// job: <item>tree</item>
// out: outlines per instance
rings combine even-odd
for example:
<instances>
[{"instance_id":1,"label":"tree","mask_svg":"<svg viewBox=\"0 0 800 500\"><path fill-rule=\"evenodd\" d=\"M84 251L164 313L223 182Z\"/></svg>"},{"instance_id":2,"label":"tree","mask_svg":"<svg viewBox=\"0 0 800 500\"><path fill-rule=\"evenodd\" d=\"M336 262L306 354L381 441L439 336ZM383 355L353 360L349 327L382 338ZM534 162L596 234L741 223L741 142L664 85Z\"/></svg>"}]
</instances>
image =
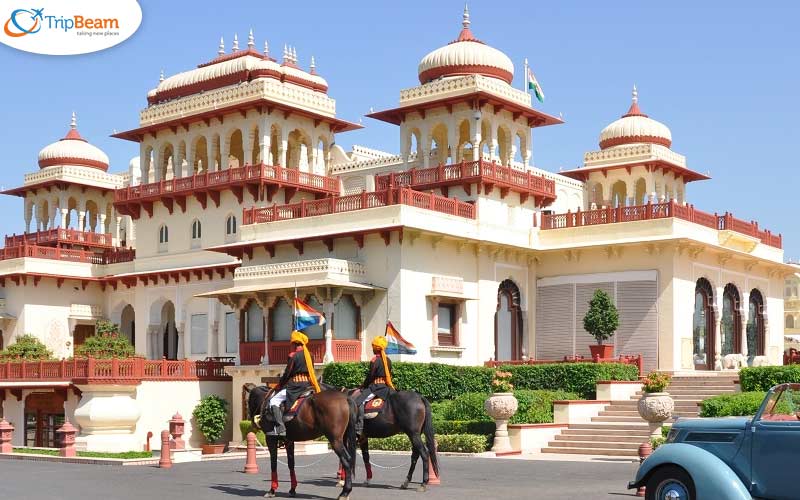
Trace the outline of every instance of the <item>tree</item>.
<instances>
[{"instance_id":1,"label":"tree","mask_svg":"<svg viewBox=\"0 0 800 500\"><path fill-rule=\"evenodd\" d=\"M596 339L598 344L602 345L604 340L607 340L613 336L619 325L618 311L610 297L607 293L599 289L597 289L589 303L589 308L583 320L583 325L585 330Z\"/></svg>"},{"instance_id":2,"label":"tree","mask_svg":"<svg viewBox=\"0 0 800 500\"><path fill-rule=\"evenodd\" d=\"M18 336L14 344L9 345L5 350L0 351L0 360L8 361L23 360L48 360L53 359L52 351L36 337L30 334Z\"/></svg>"},{"instance_id":3,"label":"tree","mask_svg":"<svg viewBox=\"0 0 800 500\"><path fill-rule=\"evenodd\" d=\"M215 444L221 436L225 428L227 421L227 401L217 395L211 394L202 398L200 402L193 411L193 415L198 425L199 430L206 438L209 444Z\"/></svg>"}]
</instances>

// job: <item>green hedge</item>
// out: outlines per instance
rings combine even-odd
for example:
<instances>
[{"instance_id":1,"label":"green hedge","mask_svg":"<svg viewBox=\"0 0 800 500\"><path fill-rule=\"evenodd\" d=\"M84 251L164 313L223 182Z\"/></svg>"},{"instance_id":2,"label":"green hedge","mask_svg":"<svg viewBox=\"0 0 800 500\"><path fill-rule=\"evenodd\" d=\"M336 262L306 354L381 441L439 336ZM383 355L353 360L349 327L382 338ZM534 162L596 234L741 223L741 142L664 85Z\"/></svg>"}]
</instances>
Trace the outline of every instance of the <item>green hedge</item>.
<instances>
[{"instance_id":1,"label":"green hedge","mask_svg":"<svg viewBox=\"0 0 800 500\"><path fill-rule=\"evenodd\" d=\"M493 437L495 430L495 424L493 421L477 420L437 420L433 420L434 431L436 435L469 434L480 435Z\"/></svg>"},{"instance_id":2,"label":"green hedge","mask_svg":"<svg viewBox=\"0 0 800 500\"><path fill-rule=\"evenodd\" d=\"M553 401L562 400L571 400L580 399L577 394L563 391L515 390L514 394L518 401L518 410L509 423L522 423L526 424L539 423L553 423ZM470 421L493 422L490 416L485 412L484 403L489 394L483 393L465 393L451 401L438 403L433 407L434 420L459 421Z\"/></svg>"},{"instance_id":3,"label":"green hedge","mask_svg":"<svg viewBox=\"0 0 800 500\"><path fill-rule=\"evenodd\" d=\"M593 398L596 390L595 383L600 380L638 380L638 371L635 366L617 363L554 363L543 365L512 365L502 366L501 370L512 372L512 383L516 389L541 390L562 390L577 394L583 398ZM418 363L398 362L393 364L395 386L400 389L417 391L431 401L451 400L465 393L491 393L491 381L495 369L484 367L464 367L433 363ZM323 373L324 383L344 387L357 387L362 383L367 372L367 363L331 363L326 366Z\"/></svg>"},{"instance_id":4,"label":"green hedge","mask_svg":"<svg viewBox=\"0 0 800 500\"><path fill-rule=\"evenodd\" d=\"M266 446L266 442L265 435L263 431L259 429L254 429L250 420L244 420L240 421L239 425L242 437L243 443L246 443L246 438L248 433L252 431L255 432L258 443L262 445L262 446Z\"/></svg>"},{"instance_id":5,"label":"green hedge","mask_svg":"<svg viewBox=\"0 0 800 500\"><path fill-rule=\"evenodd\" d=\"M774 386L783 383L800 383L800 365L788 365L784 366L749 367L741 369L739 374L741 389L744 392L748 392L759 391L763 392L767 391Z\"/></svg>"},{"instance_id":6,"label":"green hedge","mask_svg":"<svg viewBox=\"0 0 800 500\"><path fill-rule=\"evenodd\" d=\"M745 416L754 415L759 409L765 395L765 392L744 392L746 393L728 394L715 396L705 400L701 403L701 409L700 416L705 417L740 416Z\"/></svg>"},{"instance_id":7,"label":"green hedge","mask_svg":"<svg viewBox=\"0 0 800 500\"><path fill-rule=\"evenodd\" d=\"M452 434L450 435L436 435L437 449L438 452L479 453L486 451L487 447L487 442L486 437L482 435L466 434ZM406 435L402 434L384 438L369 438L369 446L371 450L404 451L411 451L411 444Z\"/></svg>"}]
</instances>

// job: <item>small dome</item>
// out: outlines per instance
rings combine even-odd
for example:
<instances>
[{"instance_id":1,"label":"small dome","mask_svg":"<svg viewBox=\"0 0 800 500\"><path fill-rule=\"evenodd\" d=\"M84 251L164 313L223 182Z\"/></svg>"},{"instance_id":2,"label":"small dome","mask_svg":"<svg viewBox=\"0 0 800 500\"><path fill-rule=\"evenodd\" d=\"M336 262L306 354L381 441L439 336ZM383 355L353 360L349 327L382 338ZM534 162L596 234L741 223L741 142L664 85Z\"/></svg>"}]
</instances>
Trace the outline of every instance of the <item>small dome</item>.
<instances>
[{"instance_id":1,"label":"small dome","mask_svg":"<svg viewBox=\"0 0 800 500\"><path fill-rule=\"evenodd\" d=\"M514 73L514 65L508 56L499 50L488 45L474 37L469 27L470 23L468 10L465 6L462 24L463 28L457 39L447 45L432 51L421 60L418 67L419 80L423 84L442 77L470 74L479 74L500 79L511 85Z\"/></svg>"},{"instance_id":2,"label":"small dome","mask_svg":"<svg viewBox=\"0 0 800 500\"><path fill-rule=\"evenodd\" d=\"M85 166L107 171L109 164L109 158L104 152L81 137L77 130L75 113L73 113L69 131L64 138L45 147L39 152L38 161L40 168L46 168L51 166L68 165Z\"/></svg>"},{"instance_id":3,"label":"small dome","mask_svg":"<svg viewBox=\"0 0 800 500\"><path fill-rule=\"evenodd\" d=\"M600 135L599 144L601 150L616 146L638 143L647 143L663 145L668 148L671 146L672 138L670 129L662 123L650 118L646 114L642 113L638 105L638 92L634 85L632 96L632 103L627 113L603 129Z\"/></svg>"}]
</instances>

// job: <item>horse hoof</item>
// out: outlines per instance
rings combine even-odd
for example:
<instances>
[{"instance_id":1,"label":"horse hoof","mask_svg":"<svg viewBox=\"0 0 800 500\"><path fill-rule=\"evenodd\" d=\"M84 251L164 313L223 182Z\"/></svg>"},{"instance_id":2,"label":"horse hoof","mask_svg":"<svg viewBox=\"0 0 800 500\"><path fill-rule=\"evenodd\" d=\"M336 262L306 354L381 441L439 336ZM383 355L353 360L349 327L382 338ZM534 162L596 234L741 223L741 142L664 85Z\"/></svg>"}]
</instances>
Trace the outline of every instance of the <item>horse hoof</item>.
<instances>
[{"instance_id":1,"label":"horse hoof","mask_svg":"<svg viewBox=\"0 0 800 500\"><path fill-rule=\"evenodd\" d=\"M363 486L367 486L367 487L371 485L370 479L365 479L364 483L363 481Z\"/></svg>"},{"instance_id":2,"label":"horse hoof","mask_svg":"<svg viewBox=\"0 0 800 500\"><path fill-rule=\"evenodd\" d=\"M340 479L337 483L337 487L343 487L344 485L344 480L342 480Z\"/></svg>"},{"instance_id":3,"label":"horse hoof","mask_svg":"<svg viewBox=\"0 0 800 500\"><path fill-rule=\"evenodd\" d=\"M408 488L409 481L404 481L400 487L400 488L405 490L406 489Z\"/></svg>"},{"instance_id":4,"label":"horse hoof","mask_svg":"<svg viewBox=\"0 0 800 500\"><path fill-rule=\"evenodd\" d=\"M426 491L426 487L423 483L423 485L420 485L416 490L416 491L421 493Z\"/></svg>"},{"instance_id":5,"label":"horse hoof","mask_svg":"<svg viewBox=\"0 0 800 500\"><path fill-rule=\"evenodd\" d=\"M345 496L344 495L340 495L338 498L338 500L349 500L349 495Z\"/></svg>"},{"instance_id":6,"label":"horse hoof","mask_svg":"<svg viewBox=\"0 0 800 500\"><path fill-rule=\"evenodd\" d=\"M294 489L290 489L289 493L290 497L296 497L296 490Z\"/></svg>"},{"instance_id":7,"label":"horse hoof","mask_svg":"<svg viewBox=\"0 0 800 500\"><path fill-rule=\"evenodd\" d=\"M263 496L266 498L272 498L276 495L274 490L270 490Z\"/></svg>"}]
</instances>

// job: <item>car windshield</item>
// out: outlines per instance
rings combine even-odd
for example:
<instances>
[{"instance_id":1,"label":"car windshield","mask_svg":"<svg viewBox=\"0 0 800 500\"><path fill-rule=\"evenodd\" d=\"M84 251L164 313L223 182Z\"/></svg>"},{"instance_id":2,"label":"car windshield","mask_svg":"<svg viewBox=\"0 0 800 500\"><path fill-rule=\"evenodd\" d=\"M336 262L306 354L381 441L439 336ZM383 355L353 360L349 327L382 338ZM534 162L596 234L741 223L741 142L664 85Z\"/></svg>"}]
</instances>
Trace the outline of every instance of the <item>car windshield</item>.
<instances>
[{"instance_id":1,"label":"car windshield","mask_svg":"<svg viewBox=\"0 0 800 500\"><path fill-rule=\"evenodd\" d=\"M776 421L800 421L800 387L795 385L778 388L770 394L763 412L761 416L761 420Z\"/></svg>"}]
</instances>

